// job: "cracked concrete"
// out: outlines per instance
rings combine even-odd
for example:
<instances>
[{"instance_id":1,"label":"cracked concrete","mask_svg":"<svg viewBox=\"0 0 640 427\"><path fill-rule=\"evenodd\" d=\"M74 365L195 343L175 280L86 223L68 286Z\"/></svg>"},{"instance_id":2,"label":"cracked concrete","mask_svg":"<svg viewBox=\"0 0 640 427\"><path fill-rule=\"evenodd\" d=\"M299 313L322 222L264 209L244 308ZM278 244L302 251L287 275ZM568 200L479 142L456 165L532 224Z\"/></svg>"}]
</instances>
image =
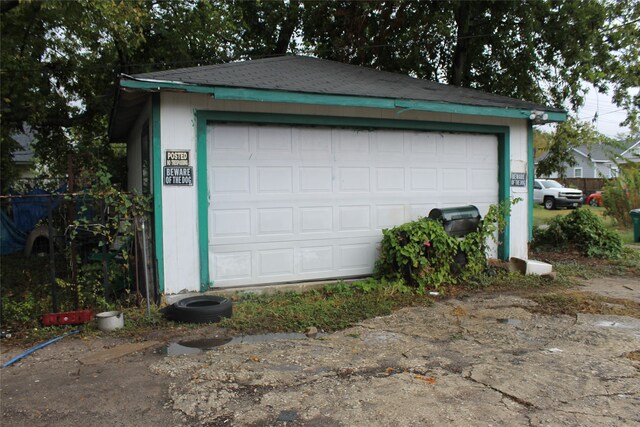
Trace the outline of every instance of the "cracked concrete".
<instances>
[{"instance_id":1,"label":"cracked concrete","mask_svg":"<svg viewBox=\"0 0 640 427\"><path fill-rule=\"evenodd\" d=\"M538 314L533 301L517 296L479 295L458 300L444 300L430 307L406 308L387 316L367 320L351 328L316 339L304 339L228 344L200 354L165 357L149 350L96 366L84 366L77 360L117 343L71 340L44 349L2 372L1 397L3 423L14 426L77 425L91 419L91 424L157 426L387 426L391 425L524 426L640 426L640 362L626 355L640 350L640 320L628 317L579 314L575 316Z\"/></svg>"},{"instance_id":2,"label":"cracked concrete","mask_svg":"<svg viewBox=\"0 0 640 427\"><path fill-rule=\"evenodd\" d=\"M591 315L555 316L536 314L526 310L536 303L512 295L495 297L476 297L439 303L432 307L403 309L389 316L372 319L348 329L316 340L300 340L224 346L201 356L196 366L188 356L167 358L151 367L153 372L175 378L169 394L172 407L196 424L216 425L221 418L233 425L282 425L277 416L283 411L294 411L297 417L287 425L323 425L366 426L409 425L620 425L640 425L640 363L625 358L623 354L640 349L640 323L638 319Z\"/></svg>"}]
</instances>

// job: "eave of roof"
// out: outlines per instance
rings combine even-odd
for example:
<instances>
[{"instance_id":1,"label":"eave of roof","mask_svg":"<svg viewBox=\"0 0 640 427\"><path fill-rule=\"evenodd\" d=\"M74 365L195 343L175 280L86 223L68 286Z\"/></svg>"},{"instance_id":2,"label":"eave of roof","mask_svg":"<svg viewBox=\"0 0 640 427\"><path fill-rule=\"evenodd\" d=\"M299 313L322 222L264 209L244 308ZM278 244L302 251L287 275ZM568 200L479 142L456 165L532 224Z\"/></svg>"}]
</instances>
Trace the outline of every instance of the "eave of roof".
<instances>
[{"instance_id":1,"label":"eave of roof","mask_svg":"<svg viewBox=\"0 0 640 427\"><path fill-rule=\"evenodd\" d=\"M125 78L120 80L120 86L124 88L158 91L165 89L177 90L189 93L200 93L211 94L215 99L270 102L361 107L408 110L414 110L486 116L527 119L533 114L542 122L561 122L567 120L567 113L557 111L507 108L438 102L356 96L332 95L271 90L210 86L203 86L179 82ZM547 115L547 120L542 119L542 115Z\"/></svg>"},{"instance_id":2,"label":"eave of roof","mask_svg":"<svg viewBox=\"0 0 640 427\"><path fill-rule=\"evenodd\" d=\"M121 77L118 99L123 92L142 91L150 92L167 91L208 94L220 100L248 101L389 109L397 110L398 114L411 110L456 114L533 120L536 124L567 121L567 113L563 110L466 88L462 88L414 78L404 75L385 72L368 68L312 58L293 56L165 71ZM126 107L116 104L116 109ZM112 122L112 137L115 130Z\"/></svg>"}]
</instances>

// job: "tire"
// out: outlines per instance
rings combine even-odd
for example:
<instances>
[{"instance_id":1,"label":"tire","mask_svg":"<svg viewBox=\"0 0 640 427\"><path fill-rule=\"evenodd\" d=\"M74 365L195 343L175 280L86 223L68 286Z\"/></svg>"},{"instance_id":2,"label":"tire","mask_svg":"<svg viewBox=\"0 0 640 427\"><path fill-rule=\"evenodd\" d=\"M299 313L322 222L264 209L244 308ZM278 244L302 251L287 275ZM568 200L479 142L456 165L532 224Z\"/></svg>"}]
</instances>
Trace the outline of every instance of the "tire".
<instances>
[{"instance_id":1,"label":"tire","mask_svg":"<svg viewBox=\"0 0 640 427\"><path fill-rule=\"evenodd\" d=\"M555 199L552 197L548 197L544 199L544 208L548 210L552 210L555 209Z\"/></svg>"},{"instance_id":2,"label":"tire","mask_svg":"<svg viewBox=\"0 0 640 427\"><path fill-rule=\"evenodd\" d=\"M216 296L203 296L189 297L181 300L169 306L165 312L165 316L170 320L189 323L209 323L218 322L224 318L230 318L232 315L232 302L227 298Z\"/></svg>"},{"instance_id":3,"label":"tire","mask_svg":"<svg viewBox=\"0 0 640 427\"><path fill-rule=\"evenodd\" d=\"M590 206L594 207L598 207L599 205L598 201L594 198L592 198L589 203Z\"/></svg>"}]
</instances>

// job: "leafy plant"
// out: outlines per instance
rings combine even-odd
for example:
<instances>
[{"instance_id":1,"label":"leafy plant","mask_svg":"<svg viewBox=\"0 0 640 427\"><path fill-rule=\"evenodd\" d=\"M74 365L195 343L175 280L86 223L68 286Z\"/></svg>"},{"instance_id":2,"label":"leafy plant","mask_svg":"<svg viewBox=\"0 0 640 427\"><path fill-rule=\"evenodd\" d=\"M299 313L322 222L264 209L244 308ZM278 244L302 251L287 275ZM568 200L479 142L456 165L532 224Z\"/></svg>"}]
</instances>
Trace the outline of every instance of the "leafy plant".
<instances>
[{"instance_id":1,"label":"leafy plant","mask_svg":"<svg viewBox=\"0 0 640 427\"><path fill-rule=\"evenodd\" d=\"M111 175L104 166L99 166L97 171L91 177L91 184L83 193L77 206L77 214L70 227L70 240L80 239L81 231L99 240L91 256L82 258L76 254L76 261L80 266L77 279L78 289L78 300L92 305L107 306L109 297L113 300L114 288L104 289L105 275L109 283L129 281L130 244L126 244L132 241L136 232L137 221L149 212L150 201L148 197L124 192L116 188L111 182ZM103 268L102 262L107 262L107 269ZM126 290L128 286L121 286L121 288Z\"/></svg>"},{"instance_id":2,"label":"leafy plant","mask_svg":"<svg viewBox=\"0 0 640 427\"><path fill-rule=\"evenodd\" d=\"M505 228L512 204L521 200L515 199L496 205L492 205L477 231L470 233L460 240L447 234L441 222L426 218L406 223L394 228L383 230L380 254L375 266L375 277L416 286L422 291L427 288L438 288L448 283L456 283L459 277L465 280L482 273L486 267L487 242L490 239L497 243L497 233ZM466 260L461 268L455 260L459 256Z\"/></svg>"},{"instance_id":3,"label":"leafy plant","mask_svg":"<svg viewBox=\"0 0 640 427\"><path fill-rule=\"evenodd\" d=\"M605 215L612 217L618 225L628 227L632 226L630 212L633 209L640 208L640 167L635 164L629 164L621 167L619 177L606 183L603 190L603 204L605 208Z\"/></svg>"},{"instance_id":4,"label":"leafy plant","mask_svg":"<svg viewBox=\"0 0 640 427\"><path fill-rule=\"evenodd\" d=\"M550 250L563 250L569 247L575 247L584 255L589 257L610 258L618 258L622 255L623 245L619 235L606 227L602 219L586 208L580 208L565 216L559 216L550 221L548 228L543 230L535 227L532 244L534 248L544 248Z\"/></svg>"}]
</instances>

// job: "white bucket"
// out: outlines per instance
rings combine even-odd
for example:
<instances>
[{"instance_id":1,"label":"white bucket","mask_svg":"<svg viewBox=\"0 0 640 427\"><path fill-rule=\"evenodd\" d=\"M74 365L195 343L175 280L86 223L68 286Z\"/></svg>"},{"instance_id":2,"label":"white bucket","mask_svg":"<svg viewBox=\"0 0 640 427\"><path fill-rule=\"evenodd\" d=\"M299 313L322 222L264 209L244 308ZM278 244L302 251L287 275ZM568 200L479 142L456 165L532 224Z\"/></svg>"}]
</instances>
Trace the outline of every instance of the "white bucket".
<instances>
[{"instance_id":1,"label":"white bucket","mask_svg":"<svg viewBox=\"0 0 640 427\"><path fill-rule=\"evenodd\" d=\"M124 327L124 317L122 312L116 311L111 311L109 312L104 312L96 314L97 324L98 328L103 331L112 331Z\"/></svg>"}]
</instances>

